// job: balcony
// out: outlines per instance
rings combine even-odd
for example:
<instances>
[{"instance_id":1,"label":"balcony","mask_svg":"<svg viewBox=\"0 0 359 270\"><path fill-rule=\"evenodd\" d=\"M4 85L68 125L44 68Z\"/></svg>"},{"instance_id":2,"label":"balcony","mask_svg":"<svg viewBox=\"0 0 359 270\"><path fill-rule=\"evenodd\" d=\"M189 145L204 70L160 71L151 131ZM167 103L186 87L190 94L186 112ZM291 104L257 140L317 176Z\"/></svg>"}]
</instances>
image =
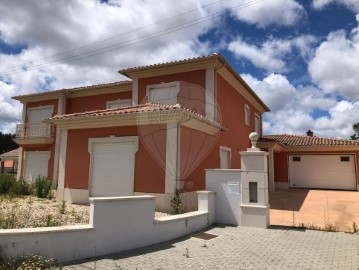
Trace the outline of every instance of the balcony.
<instances>
[{"instance_id":1,"label":"balcony","mask_svg":"<svg viewBox=\"0 0 359 270\"><path fill-rule=\"evenodd\" d=\"M54 139L54 127L49 124L38 123L34 124L18 124L16 127L16 133L14 141L20 145L37 144L49 144L53 143Z\"/></svg>"}]
</instances>

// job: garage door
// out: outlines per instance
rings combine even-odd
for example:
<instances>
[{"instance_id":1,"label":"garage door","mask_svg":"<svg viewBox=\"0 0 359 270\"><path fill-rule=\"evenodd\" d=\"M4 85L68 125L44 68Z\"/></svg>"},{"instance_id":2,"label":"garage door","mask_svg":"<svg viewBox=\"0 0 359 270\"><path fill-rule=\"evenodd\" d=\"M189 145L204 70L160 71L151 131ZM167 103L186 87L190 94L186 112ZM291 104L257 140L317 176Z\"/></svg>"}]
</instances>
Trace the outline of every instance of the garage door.
<instances>
[{"instance_id":1,"label":"garage door","mask_svg":"<svg viewBox=\"0 0 359 270\"><path fill-rule=\"evenodd\" d=\"M132 196L134 189L134 173L135 153L136 151L134 142L124 142L120 143L92 143L91 166L91 174L90 195L94 197L119 196Z\"/></svg>"},{"instance_id":2,"label":"garage door","mask_svg":"<svg viewBox=\"0 0 359 270\"><path fill-rule=\"evenodd\" d=\"M289 155L289 175L290 187L313 188L333 189L356 190L355 160L354 155Z\"/></svg>"},{"instance_id":3,"label":"garage door","mask_svg":"<svg viewBox=\"0 0 359 270\"><path fill-rule=\"evenodd\" d=\"M35 183L35 181L38 176L42 176L47 177L48 175L48 165L50 157L50 151L26 151L25 154L25 180L26 180L31 183Z\"/></svg>"}]
</instances>

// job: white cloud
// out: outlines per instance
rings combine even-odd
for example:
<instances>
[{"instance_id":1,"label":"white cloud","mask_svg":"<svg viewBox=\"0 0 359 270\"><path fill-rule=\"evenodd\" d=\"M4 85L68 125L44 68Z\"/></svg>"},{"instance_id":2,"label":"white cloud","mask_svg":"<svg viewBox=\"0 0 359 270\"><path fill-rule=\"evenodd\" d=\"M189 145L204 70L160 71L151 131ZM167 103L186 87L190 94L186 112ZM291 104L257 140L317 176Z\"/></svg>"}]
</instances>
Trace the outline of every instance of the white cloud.
<instances>
[{"instance_id":1,"label":"white cloud","mask_svg":"<svg viewBox=\"0 0 359 270\"><path fill-rule=\"evenodd\" d=\"M228 46L229 51L233 53L239 58L244 58L248 60L255 66L266 70L270 72L277 71L286 71L285 62L276 55L280 52L271 49L273 48L265 47L260 48L255 45L252 45L245 42L240 38L235 39L237 40L231 42Z\"/></svg>"},{"instance_id":2,"label":"white cloud","mask_svg":"<svg viewBox=\"0 0 359 270\"><path fill-rule=\"evenodd\" d=\"M297 134L304 134L309 129L313 130L317 136L336 137L347 138L354 133L352 129L352 124L358 121L359 109L359 102L346 101L344 100L339 102L332 96L325 93L320 89L312 85L294 87L285 76L278 74L270 74L261 81L248 74L241 75L269 107L271 111L265 114L263 126L265 134L278 134L282 133ZM323 116L314 115L317 110L328 112Z\"/></svg>"},{"instance_id":3,"label":"white cloud","mask_svg":"<svg viewBox=\"0 0 359 270\"><path fill-rule=\"evenodd\" d=\"M293 55L298 53L306 61L313 53L312 45L317 42L317 38L311 35L302 35L293 38L285 39L280 39L270 38L264 42L259 46L250 44L246 42L240 37L229 43L228 50L234 53L237 57L246 59L258 68L264 69L268 72L287 72L290 68L287 63Z\"/></svg>"},{"instance_id":4,"label":"white cloud","mask_svg":"<svg viewBox=\"0 0 359 270\"><path fill-rule=\"evenodd\" d=\"M359 12L359 1L357 0L313 0L313 6L314 8L319 10L324 8L328 5L334 3L346 6L346 7L354 12Z\"/></svg>"},{"instance_id":5,"label":"white cloud","mask_svg":"<svg viewBox=\"0 0 359 270\"><path fill-rule=\"evenodd\" d=\"M25 1L15 0L0 4L0 40L10 46L21 44L24 48L21 53L12 55L0 53L0 109L0 131L14 131L14 121L7 115L12 115L21 118L21 103L11 100L11 96L24 94L37 91L94 84L121 80L125 78L117 73L118 68L130 67L192 57L209 53L208 44L199 41L198 37L215 25L216 18L164 35L172 28L197 18L203 18L208 15L208 10L204 6L210 1L199 1L195 7L192 1L181 1L174 5L168 1L157 1L155 6L152 1L111 1L110 5L95 0L81 1L57 1L49 3L45 1ZM79 61L71 61L78 53L97 54L96 56L84 58ZM117 35L117 37L76 50L72 49L106 38ZM110 52L101 54L99 49L107 46ZM175 16L187 10L194 10L182 16ZM158 24L157 23L165 18L172 18ZM18 72L24 69L30 70L27 72ZM123 46L115 51L111 49ZM60 53L69 50L65 55ZM65 58L65 62L60 61ZM57 56L48 58L53 55Z\"/></svg>"},{"instance_id":6,"label":"white cloud","mask_svg":"<svg viewBox=\"0 0 359 270\"><path fill-rule=\"evenodd\" d=\"M357 81L359 77L359 56L359 35L358 28L355 28L349 36L342 30L330 33L325 41L316 49L315 54L308 67L310 74L314 83L316 83L327 93L339 95L347 99L359 100L359 96L358 85Z\"/></svg>"},{"instance_id":7,"label":"white cloud","mask_svg":"<svg viewBox=\"0 0 359 270\"><path fill-rule=\"evenodd\" d=\"M256 25L261 28L264 28L270 25L291 26L295 25L306 16L306 12L302 5L297 2L293 0L272 0L270 1L255 2L253 5L249 5L244 9L240 9L232 12L233 15L238 19L247 23ZM240 1L244 3L248 3L248 1Z\"/></svg>"}]
</instances>

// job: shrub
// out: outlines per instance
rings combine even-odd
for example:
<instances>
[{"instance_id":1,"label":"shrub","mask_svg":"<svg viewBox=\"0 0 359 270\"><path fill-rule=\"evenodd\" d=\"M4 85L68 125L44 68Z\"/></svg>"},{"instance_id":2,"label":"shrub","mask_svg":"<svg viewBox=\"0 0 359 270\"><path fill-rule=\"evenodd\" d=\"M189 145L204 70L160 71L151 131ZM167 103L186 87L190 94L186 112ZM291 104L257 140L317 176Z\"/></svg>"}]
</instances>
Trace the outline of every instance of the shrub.
<instances>
[{"instance_id":1,"label":"shrub","mask_svg":"<svg viewBox=\"0 0 359 270\"><path fill-rule=\"evenodd\" d=\"M50 195L52 185L52 181L46 177L37 176L35 183L35 195L40 198L48 198Z\"/></svg>"},{"instance_id":2,"label":"shrub","mask_svg":"<svg viewBox=\"0 0 359 270\"><path fill-rule=\"evenodd\" d=\"M32 186L22 178L19 178L19 179L15 181L9 191L10 195L31 195L32 193Z\"/></svg>"},{"instance_id":3,"label":"shrub","mask_svg":"<svg viewBox=\"0 0 359 270\"><path fill-rule=\"evenodd\" d=\"M1 175L0 176L0 195L5 194L7 194L16 181L16 180L15 176L8 174L3 174Z\"/></svg>"},{"instance_id":4,"label":"shrub","mask_svg":"<svg viewBox=\"0 0 359 270\"><path fill-rule=\"evenodd\" d=\"M174 195L171 199L170 201L170 205L172 209L172 214L180 214L185 212L185 209L183 201L180 193L177 189Z\"/></svg>"}]
</instances>

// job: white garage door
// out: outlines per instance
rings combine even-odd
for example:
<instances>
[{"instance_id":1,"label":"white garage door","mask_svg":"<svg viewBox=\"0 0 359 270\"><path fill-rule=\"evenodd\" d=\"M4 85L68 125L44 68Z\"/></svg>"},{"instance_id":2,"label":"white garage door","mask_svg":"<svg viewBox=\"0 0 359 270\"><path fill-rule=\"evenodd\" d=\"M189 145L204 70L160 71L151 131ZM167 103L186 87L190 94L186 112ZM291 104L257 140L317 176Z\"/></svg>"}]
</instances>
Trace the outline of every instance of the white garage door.
<instances>
[{"instance_id":1,"label":"white garage door","mask_svg":"<svg viewBox=\"0 0 359 270\"><path fill-rule=\"evenodd\" d=\"M134 142L123 142L119 143L92 143L91 166L91 179L90 192L91 196L95 197L118 196L132 196L134 191L134 169L136 146Z\"/></svg>"},{"instance_id":2,"label":"white garage door","mask_svg":"<svg viewBox=\"0 0 359 270\"><path fill-rule=\"evenodd\" d=\"M35 183L36 178L40 175L40 176L44 176L47 177L48 175L48 165L50 157L50 151L28 151L26 152L25 153L25 180L26 180L31 183Z\"/></svg>"},{"instance_id":3,"label":"white garage door","mask_svg":"<svg viewBox=\"0 0 359 270\"><path fill-rule=\"evenodd\" d=\"M289 175L290 187L313 188L333 189L356 190L356 184L355 161L354 155L289 155Z\"/></svg>"}]
</instances>

